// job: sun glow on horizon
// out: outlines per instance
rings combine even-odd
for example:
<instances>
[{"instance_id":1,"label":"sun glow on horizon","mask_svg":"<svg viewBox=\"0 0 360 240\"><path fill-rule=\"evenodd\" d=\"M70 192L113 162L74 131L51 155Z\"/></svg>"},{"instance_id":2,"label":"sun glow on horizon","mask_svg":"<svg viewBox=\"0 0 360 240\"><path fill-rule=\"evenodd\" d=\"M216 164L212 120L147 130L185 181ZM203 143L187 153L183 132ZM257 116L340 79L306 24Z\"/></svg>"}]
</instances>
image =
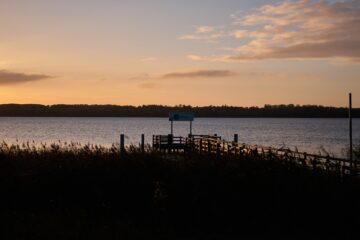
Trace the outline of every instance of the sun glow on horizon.
<instances>
[{"instance_id":1,"label":"sun glow on horizon","mask_svg":"<svg viewBox=\"0 0 360 240\"><path fill-rule=\"evenodd\" d=\"M158 0L149 2L144 0L132 1L54 1L36 0L29 2L4 0L0 4L0 26L2 30L0 44L0 103L87 104L144 105L149 104L175 105L182 104L197 106L218 105L249 106L262 106L266 104L307 104L347 106L347 92L353 92L353 107L360 107L360 37L360 2L356 0L334 1L301 0L297 1L238 1L234 0L208 1L205 9L203 1L166 2Z\"/></svg>"}]
</instances>

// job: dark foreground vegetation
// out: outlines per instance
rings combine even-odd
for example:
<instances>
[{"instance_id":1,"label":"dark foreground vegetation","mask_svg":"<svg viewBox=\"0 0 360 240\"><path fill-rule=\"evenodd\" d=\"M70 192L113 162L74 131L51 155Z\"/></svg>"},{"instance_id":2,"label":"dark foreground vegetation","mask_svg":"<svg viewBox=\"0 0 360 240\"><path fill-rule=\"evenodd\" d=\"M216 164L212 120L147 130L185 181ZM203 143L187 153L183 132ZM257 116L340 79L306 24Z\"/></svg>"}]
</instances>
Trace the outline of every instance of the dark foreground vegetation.
<instances>
[{"instance_id":1,"label":"dark foreground vegetation","mask_svg":"<svg viewBox=\"0 0 360 240\"><path fill-rule=\"evenodd\" d=\"M330 107L314 105L266 105L263 107L244 107L222 106L215 106L195 107L184 105L179 105L174 107L158 105L129 106L107 105L45 105L27 104L23 105L19 104L4 104L0 106L0 116L16 116L71 117L168 117L169 112L174 111L193 111L196 117L285 117L322 118L341 118L348 117L348 109L344 108ZM360 107L353 109L353 117L360 117Z\"/></svg>"},{"instance_id":2,"label":"dark foreground vegetation","mask_svg":"<svg viewBox=\"0 0 360 240\"><path fill-rule=\"evenodd\" d=\"M217 157L192 153L183 154L165 155L150 151L143 153L134 147L129 148L126 154L120 155L118 147L107 148L60 143L38 148L29 145L19 146L9 146L2 144L0 148L0 184L1 194L0 203L1 239L122 239L126 238L191 239L199 238L208 239L237 239L241 236L254 235L278 236L288 234L292 236L300 235L309 236L314 233L324 235L337 234L341 236L360 233L359 213L360 201L359 192L360 186L355 176L341 179L337 176L311 171L294 166L281 164L275 161L267 161L256 156L243 158Z\"/></svg>"}]
</instances>

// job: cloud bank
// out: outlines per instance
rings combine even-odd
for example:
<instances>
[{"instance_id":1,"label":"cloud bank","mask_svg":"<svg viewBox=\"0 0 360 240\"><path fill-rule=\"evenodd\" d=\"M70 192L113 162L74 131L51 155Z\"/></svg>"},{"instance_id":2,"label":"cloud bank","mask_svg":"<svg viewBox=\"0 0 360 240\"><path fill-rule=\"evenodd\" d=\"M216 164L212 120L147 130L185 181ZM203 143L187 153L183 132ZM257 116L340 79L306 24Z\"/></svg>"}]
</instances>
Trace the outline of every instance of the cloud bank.
<instances>
[{"instance_id":1,"label":"cloud bank","mask_svg":"<svg viewBox=\"0 0 360 240\"><path fill-rule=\"evenodd\" d=\"M236 74L228 70L197 70L199 71L180 72L174 72L166 74L162 76L163 79L182 78L200 78L205 77L209 78L222 77L228 77L236 75Z\"/></svg>"},{"instance_id":2,"label":"cloud bank","mask_svg":"<svg viewBox=\"0 0 360 240\"><path fill-rule=\"evenodd\" d=\"M10 85L23 83L27 82L31 82L41 80L49 78L53 77L52 76L41 74L29 74L13 72L4 70L0 70L0 85Z\"/></svg>"},{"instance_id":3,"label":"cloud bank","mask_svg":"<svg viewBox=\"0 0 360 240\"><path fill-rule=\"evenodd\" d=\"M231 29L226 35L234 41L235 47L232 48L232 53L220 56L198 56L194 54L189 55L191 59L196 60L223 61L240 61L270 59L316 59L339 58L345 59L356 62L360 61L360 0L354 0L331 3L326 1L319 1L301 0L299 1L286 1L276 4L270 5L265 5L252 12L240 15L232 15L232 21L229 25ZM205 38L206 32L201 35L204 40Z\"/></svg>"}]
</instances>

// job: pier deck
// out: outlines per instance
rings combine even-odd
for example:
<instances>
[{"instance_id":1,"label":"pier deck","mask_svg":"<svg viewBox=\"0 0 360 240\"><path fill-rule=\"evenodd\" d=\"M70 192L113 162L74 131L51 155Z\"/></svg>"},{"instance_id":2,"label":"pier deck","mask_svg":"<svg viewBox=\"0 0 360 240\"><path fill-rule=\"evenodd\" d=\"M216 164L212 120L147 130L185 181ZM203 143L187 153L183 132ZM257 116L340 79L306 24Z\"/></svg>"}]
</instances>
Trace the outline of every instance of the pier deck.
<instances>
[{"instance_id":1,"label":"pier deck","mask_svg":"<svg viewBox=\"0 0 360 240\"><path fill-rule=\"evenodd\" d=\"M170 135L153 135L153 149L168 152L195 152L199 154L214 154L220 156L224 156L244 158L246 157L257 158L261 158L265 160L279 161L285 164L301 166L317 171L322 171L344 175L360 175L360 170L356 161L350 161L349 159L339 158L327 155L318 155L295 151L288 149L278 149L271 147L267 147L256 145L251 145L234 141L228 141L222 140L220 136L212 135L190 135L187 137L177 137Z\"/></svg>"}]
</instances>

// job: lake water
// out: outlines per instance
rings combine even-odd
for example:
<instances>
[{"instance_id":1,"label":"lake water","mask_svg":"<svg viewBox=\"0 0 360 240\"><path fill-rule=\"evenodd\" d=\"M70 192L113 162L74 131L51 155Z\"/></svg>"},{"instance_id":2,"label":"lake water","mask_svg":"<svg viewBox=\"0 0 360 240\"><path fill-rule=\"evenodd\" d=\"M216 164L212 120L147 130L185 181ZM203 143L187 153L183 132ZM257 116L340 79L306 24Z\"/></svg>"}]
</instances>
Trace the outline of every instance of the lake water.
<instances>
[{"instance_id":1,"label":"lake water","mask_svg":"<svg viewBox=\"0 0 360 240\"><path fill-rule=\"evenodd\" d=\"M239 133L239 142L277 147L288 147L292 149L297 147L299 151L305 151L309 153L319 153L320 146L336 156L342 156L342 149L348 146L348 119L312 119L290 118L197 118L193 123L193 134L217 134L227 140L232 140L234 133ZM30 141L51 143L59 140L70 142L91 143L109 146L113 143L118 143L120 133L124 133L127 144L132 143L139 144L140 136L143 132L147 143L151 143L153 134L170 134L170 123L167 118L61 118L13 117L0 117L0 139L10 143ZM174 122L174 135L186 136L189 132L189 122ZM353 119L353 135L354 143L360 143L360 119Z\"/></svg>"}]
</instances>

